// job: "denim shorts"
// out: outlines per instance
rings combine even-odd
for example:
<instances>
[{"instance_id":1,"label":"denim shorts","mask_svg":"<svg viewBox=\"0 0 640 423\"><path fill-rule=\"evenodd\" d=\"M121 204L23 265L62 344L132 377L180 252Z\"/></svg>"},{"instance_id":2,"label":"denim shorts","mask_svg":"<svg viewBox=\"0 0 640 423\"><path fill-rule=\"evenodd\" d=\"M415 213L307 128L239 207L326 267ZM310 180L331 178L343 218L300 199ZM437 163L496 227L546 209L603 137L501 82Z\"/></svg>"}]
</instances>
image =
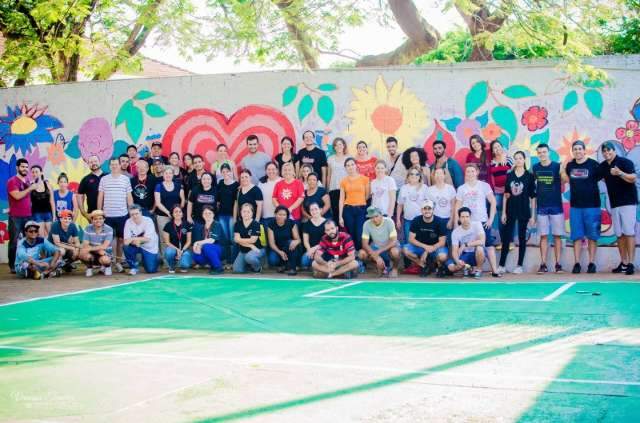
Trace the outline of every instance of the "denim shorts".
<instances>
[{"instance_id":1,"label":"denim shorts","mask_svg":"<svg viewBox=\"0 0 640 423\"><path fill-rule=\"evenodd\" d=\"M50 212L44 212L40 213L33 213L32 218L32 220L39 223L46 222L50 222L53 220L52 213Z\"/></svg>"},{"instance_id":2,"label":"denim shorts","mask_svg":"<svg viewBox=\"0 0 640 423\"><path fill-rule=\"evenodd\" d=\"M570 220L571 240L574 241L580 240L586 237L588 240L596 241L600 238L601 222L601 212L600 208L577 208L571 207L570 212Z\"/></svg>"},{"instance_id":3,"label":"denim shorts","mask_svg":"<svg viewBox=\"0 0 640 423\"><path fill-rule=\"evenodd\" d=\"M419 257L424 253L424 249L413 244L408 243L404 244L403 248ZM440 247L433 252L429 254L427 260L430 261L434 261L438 255L443 254L448 255L448 249L445 247Z\"/></svg>"}]
</instances>

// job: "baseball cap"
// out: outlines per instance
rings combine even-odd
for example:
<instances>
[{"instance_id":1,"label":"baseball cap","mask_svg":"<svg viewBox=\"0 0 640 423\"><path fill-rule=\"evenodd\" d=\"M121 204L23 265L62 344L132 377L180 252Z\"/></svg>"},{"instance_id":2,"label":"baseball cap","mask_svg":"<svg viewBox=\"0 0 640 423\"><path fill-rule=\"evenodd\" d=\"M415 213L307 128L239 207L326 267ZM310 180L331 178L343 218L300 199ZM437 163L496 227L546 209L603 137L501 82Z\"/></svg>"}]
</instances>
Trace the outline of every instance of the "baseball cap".
<instances>
[{"instance_id":1,"label":"baseball cap","mask_svg":"<svg viewBox=\"0 0 640 423\"><path fill-rule=\"evenodd\" d=\"M161 157L157 157L153 159L152 164L158 164L156 163L164 164L164 162Z\"/></svg>"},{"instance_id":2,"label":"baseball cap","mask_svg":"<svg viewBox=\"0 0 640 423\"><path fill-rule=\"evenodd\" d=\"M431 200L425 200L422 204L421 208L429 208L433 209L434 207L434 202Z\"/></svg>"},{"instance_id":3,"label":"baseball cap","mask_svg":"<svg viewBox=\"0 0 640 423\"><path fill-rule=\"evenodd\" d=\"M60 218L69 217L73 217L73 212L69 210L66 209L59 212L58 215Z\"/></svg>"},{"instance_id":4,"label":"baseball cap","mask_svg":"<svg viewBox=\"0 0 640 423\"><path fill-rule=\"evenodd\" d=\"M162 142L160 141L153 141L151 145L152 146L161 146L162 148Z\"/></svg>"},{"instance_id":5,"label":"baseball cap","mask_svg":"<svg viewBox=\"0 0 640 423\"><path fill-rule=\"evenodd\" d=\"M380 209L374 206L371 206L367 208L367 218L371 218L378 215L382 215L383 214Z\"/></svg>"},{"instance_id":6,"label":"baseball cap","mask_svg":"<svg viewBox=\"0 0 640 423\"><path fill-rule=\"evenodd\" d=\"M32 220L28 221L27 221L24 227L25 232L28 228L32 227L38 228L40 228L40 225L36 222Z\"/></svg>"}]
</instances>

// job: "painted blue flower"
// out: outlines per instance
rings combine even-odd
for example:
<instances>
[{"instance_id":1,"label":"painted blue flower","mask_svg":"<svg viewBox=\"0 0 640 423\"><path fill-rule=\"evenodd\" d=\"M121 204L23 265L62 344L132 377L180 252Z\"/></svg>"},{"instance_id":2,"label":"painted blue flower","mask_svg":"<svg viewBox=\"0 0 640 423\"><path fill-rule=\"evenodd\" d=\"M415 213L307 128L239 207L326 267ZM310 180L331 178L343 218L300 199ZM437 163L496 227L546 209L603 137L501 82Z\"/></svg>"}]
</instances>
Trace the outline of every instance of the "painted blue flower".
<instances>
[{"instance_id":1,"label":"painted blue flower","mask_svg":"<svg viewBox=\"0 0 640 423\"><path fill-rule=\"evenodd\" d=\"M0 180L5 181L16 174L16 164L17 160L15 155L12 155L8 162L0 159ZM2 183L4 184L0 184L0 201L8 201L8 196L6 183ZM2 217L0 214L0 220Z\"/></svg>"},{"instance_id":2,"label":"painted blue flower","mask_svg":"<svg viewBox=\"0 0 640 423\"><path fill-rule=\"evenodd\" d=\"M0 116L0 141L4 142L7 150L14 148L15 152L19 151L24 155L39 143L53 142L53 138L50 131L57 129L62 128L63 124L56 118L50 115L44 114L46 108L38 108L36 105L29 108L25 105L21 107L17 105L14 109L7 107L7 116Z\"/></svg>"}]
</instances>

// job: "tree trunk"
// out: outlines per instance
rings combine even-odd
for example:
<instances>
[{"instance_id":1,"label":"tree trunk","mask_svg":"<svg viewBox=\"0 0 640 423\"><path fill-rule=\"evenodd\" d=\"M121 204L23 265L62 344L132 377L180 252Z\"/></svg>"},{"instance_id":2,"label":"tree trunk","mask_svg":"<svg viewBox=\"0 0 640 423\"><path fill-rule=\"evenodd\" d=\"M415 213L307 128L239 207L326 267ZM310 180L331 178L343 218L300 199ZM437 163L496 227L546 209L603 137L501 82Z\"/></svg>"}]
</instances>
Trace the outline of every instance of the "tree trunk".
<instances>
[{"instance_id":1,"label":"tree trunk","mask_svg":"<svg viewBox=\"0 0 640 423\"><path fill-rule=\"evenodd\" d=\"M493 61L493 54L491 50L487 49L483 43L477 40L477 35L485 33L496 33L502 26L506 17L498 11L492 15L485 0L470 0L478 8L472 12L462 9L458 4L454 5L465 22L473 39L473 49L468 61Z\"/></svg>"},{"instance_id":2,"label":"tree trunk","mask_svg":"<svg viewBox=\"0 0 640 423\"><path fill-rule=\"evenodd\" d=\"M313 44L311 37L305 28L300 24L301 20L291 7L293 0L274 0L275 4L282 13L291 40L297 51L300 56L302 65L308 69L317 69L319 66L317 59L318 53Z\"/></svg>"}]
</instances>

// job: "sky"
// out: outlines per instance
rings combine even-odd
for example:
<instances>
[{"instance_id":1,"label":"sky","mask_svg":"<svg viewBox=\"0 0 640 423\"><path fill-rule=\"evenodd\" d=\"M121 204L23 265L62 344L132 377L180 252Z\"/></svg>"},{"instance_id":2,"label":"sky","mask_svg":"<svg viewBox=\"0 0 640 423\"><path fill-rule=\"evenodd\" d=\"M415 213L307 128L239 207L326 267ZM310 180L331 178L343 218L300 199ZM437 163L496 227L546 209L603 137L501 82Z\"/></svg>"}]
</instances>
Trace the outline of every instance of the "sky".
<instances>
[{"instance_id":1,"label":"sky","mask_svg":"<svg viewBox=\"0 0 640 423\"><path fill-rule=\"evenodd\" d=\"M194 57L190 60L184 60L175 48L148 46L142 49L142 54L150 58L182 68L198 74L231 73L292 68L299 68L299 66L283 64L273 67L249 63L245 61L238 63L232 58L221 55L208 62L204 55ZM340 37L340 50L349 49L361 55L376 54L387 52L399 46L407 38L397 25L387 28L382 28L374 21L357 28L351 28ZM424 17L443 34L457 25L462 25L462 21L456 11L450 11L443 15L437 0L414 0ZM329 67L332 63L347 60L340 57L329 55L323 55L318 59L322 68Z\"/></svg>"}]
</instances>

